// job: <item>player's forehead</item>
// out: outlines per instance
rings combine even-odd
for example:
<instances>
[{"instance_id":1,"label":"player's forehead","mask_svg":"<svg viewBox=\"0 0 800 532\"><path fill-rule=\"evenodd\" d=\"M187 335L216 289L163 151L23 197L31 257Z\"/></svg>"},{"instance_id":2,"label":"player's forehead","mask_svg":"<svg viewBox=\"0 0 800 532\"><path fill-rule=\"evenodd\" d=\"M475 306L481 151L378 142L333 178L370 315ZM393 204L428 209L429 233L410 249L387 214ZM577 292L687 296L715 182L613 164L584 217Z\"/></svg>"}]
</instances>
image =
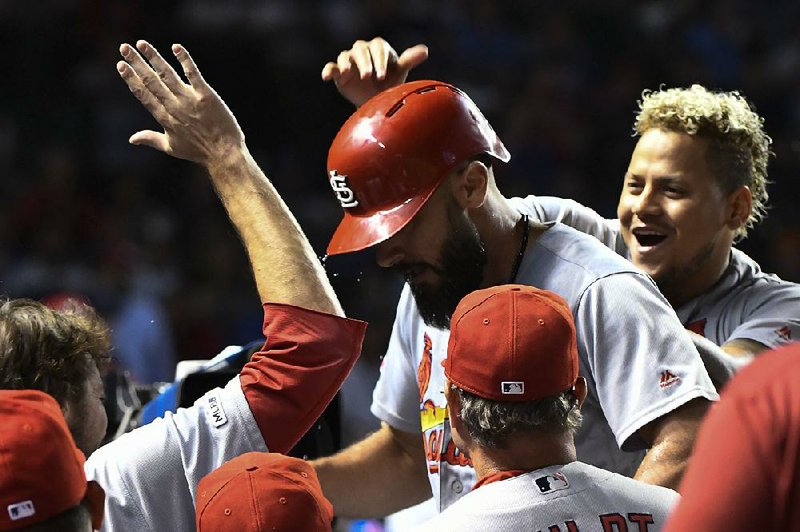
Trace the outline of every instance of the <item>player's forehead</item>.
<instances>
[{"instance_id":1,"label":"player's forehead","mask_svg":"<svg viewBox=\"0 0 800 532\"><path fill-rule=\"evenodd\" d=\"M711 170L707 158L708 140L684 133L659 129L650 129L643 134L636 144L630 160L626 176L650 177L663 179L690 178L698 175L703 176L711 176Z\"/></svg>"}]
</instances>

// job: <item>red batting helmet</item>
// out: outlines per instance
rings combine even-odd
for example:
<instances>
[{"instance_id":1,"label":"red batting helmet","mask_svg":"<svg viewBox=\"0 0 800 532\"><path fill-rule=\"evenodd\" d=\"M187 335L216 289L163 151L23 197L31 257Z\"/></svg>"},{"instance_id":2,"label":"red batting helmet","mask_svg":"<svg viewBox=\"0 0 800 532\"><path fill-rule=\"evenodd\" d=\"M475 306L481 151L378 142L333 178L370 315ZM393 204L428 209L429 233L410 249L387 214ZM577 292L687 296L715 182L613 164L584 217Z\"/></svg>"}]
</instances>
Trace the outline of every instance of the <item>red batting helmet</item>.
<instances>
[{"instance_id":1,"label":"red batting helmet","mask_svg":"<svg viewBox=\"0 0 800 532\"><path fill-rule=\"evenodd\" d=\"M330 183L345 212L344 217L329 243L327 254L332 255L361 250L388 239L408 223L452 170L460 163L477 155L488 154L506 163L511 157L482 113L467 95L452 85L436 81L416 81L391 88L370 99L345 122L331 145L327 164Z\"/></svg>"}]
</instances>

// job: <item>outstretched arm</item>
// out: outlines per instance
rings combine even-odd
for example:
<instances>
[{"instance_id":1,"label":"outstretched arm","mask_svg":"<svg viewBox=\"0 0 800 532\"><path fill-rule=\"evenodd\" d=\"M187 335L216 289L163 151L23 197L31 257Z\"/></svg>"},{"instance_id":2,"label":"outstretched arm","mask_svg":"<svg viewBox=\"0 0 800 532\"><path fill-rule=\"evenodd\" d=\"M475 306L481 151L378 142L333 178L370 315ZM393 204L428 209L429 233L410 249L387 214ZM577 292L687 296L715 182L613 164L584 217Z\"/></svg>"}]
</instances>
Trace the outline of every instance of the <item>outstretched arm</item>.
<instances>
[{"instance_id":1,"label":"outstretched arm","mask_svg":"<svg viewBox=\"0 0 800 532\"><path fill-rule=\"evenodd\" d=\"M128 141L133 144L149 146L175 157L195 162L205 167L230 218L240 235L248 254L262 302L283 303L341 316L343 311L319 261L297 222L273 186L252 158L245 144L244 135L235 118L221 98L206 82L186 49L177 44L172 46L172 52L180 63L188 83L184 82L177 73L147 41L138 41L135 48L125 43L119 49L125 61L117 62L117 70L132 92L163 128L163 132L145 130L133 134Z\"/></svg>"},{"instance_id":2,"label":"outstretched arm","mask_svg":"<svg viewBox=\"0 0 800 532\"><path fill-rule=\"evenodd\" d=\"M428 56L428 47L422 44L408 48L399 55L384 39L377 37L369 41L359 40L354 43L351 49L342 51L335 62L327 62L322 71L322 80L333 81L342 96L358 107L376 94L384 90L404 83L410 70L414 68L426 60Z\"/></svg>"}]
</instances>

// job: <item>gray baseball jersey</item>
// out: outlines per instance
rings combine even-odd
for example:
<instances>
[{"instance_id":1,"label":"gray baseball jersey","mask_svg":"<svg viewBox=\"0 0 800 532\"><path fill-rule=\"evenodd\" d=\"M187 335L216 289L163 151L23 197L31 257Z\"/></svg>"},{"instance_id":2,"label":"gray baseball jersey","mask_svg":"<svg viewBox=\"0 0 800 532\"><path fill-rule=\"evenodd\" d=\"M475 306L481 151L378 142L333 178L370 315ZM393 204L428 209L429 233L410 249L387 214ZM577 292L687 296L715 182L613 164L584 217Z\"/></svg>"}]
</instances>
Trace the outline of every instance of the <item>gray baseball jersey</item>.
<instances>
[{"instance_id":1,"label":"gray baseball jersey","mask_svg":"<svg viewBox=\"0 0 800 532\"><path fill-rule=\"evenodd\" d=\"M515 477L483 485L472 491L434 518L415 530L422 531L492 531L503 532L532 531L573 532L594 530L656 532L662 529L669 511L679 498L674 490L647 484L579 462L573 462L537 470Z\"/></svg>"},{"instance_id":2,"label":"gray baseball jersey","mask_svg":"<svg viewBox=\"0 0 800 532\"><path fill-rule=\"evenodd\" d=\"M717 283L704 293L675 309L678 316L685 327L703 336L718 345L737 339L753 340L772 348L800 339L800 285L761 271L759 264L743 252L734 248L731 252L729 265ZM526 198L515 198L511 200L517 208L530 209L540 221L558 221L595 237L622 256L629 257L627 248L622 238L618 220L605 219L593 210L574 201L559 198L530 196Z\"/></svg>"},{"instance_id":3,"label":"gray baseball jersey","mask_svg":"<svg viewBox=\"0 0 800 532\"><path fill-rule=\"evenodd\" d=\"M194 531L196 490L200 479L227 461L246 452L262 451L288 452L319 416L336 393L359 355L366 323L284 304L266 303L263 332L266 339L265 345L224 388L209 391L189 408L181 408L127 434L95 451L84 464L87 477L98 482L106 491L103 531L163 530Z\"/></svg>"},{"instance_id":4,"label":"gray baseball jersey","mask_svg":"<svg viewBox=\"0 0 800 532\"><path fill-rule=\"evenodd\" d=\"M84 464L88 480L96 480L106 490L106 509L103 526L105 531L162 530L186 531L195 530L195 491L201 478L230 459L246 452L267 450L264 440L247 402L238 376L222 388L209 392L196 402L192 408L180 409L129 433L95 451Z\"/></svg>"},{"instance_id":5,"label":"gray baseball jersey","mask_svg":"<svg viewBox=\"0 0 800 532\"><path fill-rule=\"evenodd\" d=\"M575 437L580 461L629 476L634 473L644 454L644 444L635 434L640 428L694 398L718 399L717 394L696 351L674 312L649 278L595 239L561 224L554 224L528 248L515 282L553 291L565 298L575 317L581 375L587 379L588 395L583 407L584 425ZM470 461L455 446L451 439L443 390L445 381L441 362L446 356L449 331L426 326L420 316L407 285L401 296L388 349L373 396L372 413L399 430L423 433L428 473L434 498L441 511L469 491L476 481Z\"/></svg>"}]
</instances>

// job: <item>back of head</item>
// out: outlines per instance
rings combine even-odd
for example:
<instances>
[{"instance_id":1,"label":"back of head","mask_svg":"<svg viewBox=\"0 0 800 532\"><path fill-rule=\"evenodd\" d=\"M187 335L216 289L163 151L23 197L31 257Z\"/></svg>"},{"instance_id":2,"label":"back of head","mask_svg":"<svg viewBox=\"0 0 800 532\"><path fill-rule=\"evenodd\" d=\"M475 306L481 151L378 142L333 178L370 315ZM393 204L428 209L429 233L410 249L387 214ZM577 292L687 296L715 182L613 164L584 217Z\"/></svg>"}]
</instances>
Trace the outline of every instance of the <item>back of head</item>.
<instances>
[{"instance_id":1,"label":"back of head","mask_svg":"<svg viewBox=\"0 0 800 532\"><path fill-rule=\"evenodd\" d=\"M523 285L503 285L475 291L463 298L452 317L448 353L443 365L446 377L459 395L461 407L461 419L473 440L485 447L503 447L507 437L519 431L570 432L580 427L579 401L572 391L578 377L577 341L573 318L566 301L555 293Z\"/></svg>"},{"instance_id":2,"label":"back of head","mask_svg":"<svg viewBox=\"0 0 800 532\"><path fill-rule=\"evenodd\" d=\"M101 527L104 496L102 490L94 483L87 483L83 468L84 456L76 447L59 407L53 398L43 392L32 390L0 390L0 509L0 530L30 529L35 530L86 530L90 524L95 528Z\"/></svg>"},{"instance_id":3,"label":"back of head","mask_svg":"<svg viewBox=\"0 0 800 532\"><path fill-rule=\"evenodd\" d=\"M108 328L90 306L77 303L56 311L36 301L25 299L0 299L0 389L35 389L44 391L54 397L62 407L68 400L78 400L83 392L92 364L100 367L107 359L110 349L110 340Z\"/></svg>"},{"instance_id":4,"label":"back of head","mask_svg":"<svg viewBox=\"0 0 800 532\"><path fill-rule=\"evenodd\" d=\"M712 92L700 85L695 84L688 88L675 88L643 92L634 126L635 133L640 136L650 129L657 128L686 134L709 140L709 163L723 191L729 193L743 185L748 186L752 194L752 209L746 224L739 228L736 234L737 239L745 238L749 229L765 216L767 207L767 167L772 141L763 129L763 120L738 92Z\"/></svg>"},{"instance_id":5,"label":"back of head","mask_svg":"<svg viewBox=\"0 0 800 532\"><path fill-rule=\"evenodd\" d=\"M333 518L333 507L324 496L315 471L308 462L276 453L262 453L252 452L234 458L206 476L199 482L196 506L197 530L201 532L224 531L234 530L238 532L287 531L330 532Z\"/></svg>"},{"instance_id":6,"label":"back of head","mask_svg":"<svg viewBox=\"0 0 800 532\"><path fill-rule=\"evenodd\" d=\"M485 154L506 162L510 155L478 108L466 94L452 85L436 81L416 81L393 87L375 96L358 109L344 124L332 143L328 158L328 170L330 183L345 212L344 218L328 245L328 254L346 253L366 248L385 240L401 229L418 211L449 173L464 161Z\"/></svg>"}]
</instances>

